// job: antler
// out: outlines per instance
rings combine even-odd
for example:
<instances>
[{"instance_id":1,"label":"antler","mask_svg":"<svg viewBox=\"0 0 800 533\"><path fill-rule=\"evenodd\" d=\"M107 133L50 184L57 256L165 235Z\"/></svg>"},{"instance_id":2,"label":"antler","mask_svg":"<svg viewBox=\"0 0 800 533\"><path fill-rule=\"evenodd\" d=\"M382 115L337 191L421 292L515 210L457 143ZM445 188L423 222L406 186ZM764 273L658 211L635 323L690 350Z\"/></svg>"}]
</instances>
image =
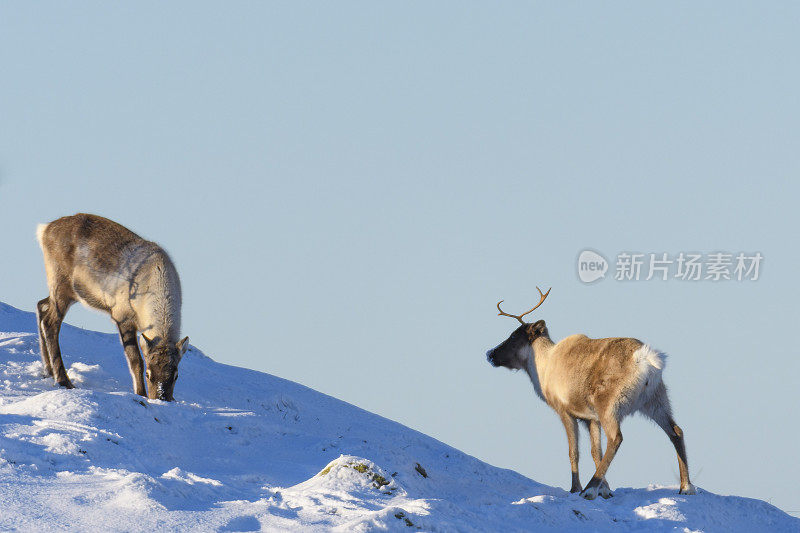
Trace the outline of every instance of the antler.
<instances>
[{"instance_id":1,"label":"antler","mask_svg":"<svg viewBox=\"0 0 800 533\"><path fill-rule=\"evenodd\" d=\"M503 312L499 305L505 300L502 300L497 303L497 308L499 312L497 316L506 316L515 318L522 324L526 324L522 319L522 317L530 313L536 309L542 304L549 294L552 288L548 289L547 293L542 294L542 292L537 285L537 289L540 295L540 302L530 310L525 312L520 315L514 315Z\"/></svg>"}]
</instances>

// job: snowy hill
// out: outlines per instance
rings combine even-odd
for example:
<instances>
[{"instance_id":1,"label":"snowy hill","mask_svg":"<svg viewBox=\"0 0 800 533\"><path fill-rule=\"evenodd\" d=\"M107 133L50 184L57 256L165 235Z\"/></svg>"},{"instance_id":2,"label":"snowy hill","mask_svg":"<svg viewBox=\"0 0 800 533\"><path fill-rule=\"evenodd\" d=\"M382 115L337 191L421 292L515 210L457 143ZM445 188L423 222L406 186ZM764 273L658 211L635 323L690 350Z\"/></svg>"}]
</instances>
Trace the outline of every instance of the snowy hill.
<instances>
[{"instance_id":1,"label":"snowy hill","mask_svg":"<svg viewBox=\"0 0 800 533\"><path fill-rule=\"evenodd\" d=\"M131 393L131 382L118 337L64 326L61 335L64 360L76 390L55 389L50 379L42 379L34 315L0 303L0 530L207 531L308 530L544 531L585 530L599 531L674 530L685 531L800 531L800 521L760 500L715 495L699 489L698 496L678 496L676 487L617 488L613 499L588 502L559 488L541 485L512 471L495 468L416 431L297 384L270 375L218 363L192 347L181 363L175 403L149 401Z\"/></svg>"}]
</instances>

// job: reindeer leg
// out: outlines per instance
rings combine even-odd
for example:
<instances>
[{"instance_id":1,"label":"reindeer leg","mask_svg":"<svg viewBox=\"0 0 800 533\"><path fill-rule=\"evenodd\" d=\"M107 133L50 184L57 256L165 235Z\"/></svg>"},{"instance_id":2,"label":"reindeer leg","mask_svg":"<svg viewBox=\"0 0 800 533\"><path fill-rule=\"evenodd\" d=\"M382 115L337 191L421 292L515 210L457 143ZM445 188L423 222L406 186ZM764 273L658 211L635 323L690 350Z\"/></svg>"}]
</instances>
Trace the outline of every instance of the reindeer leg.
<instances>
[{"instance_id":1,"label":"reindeer leg","mask_svg":"<svg viewBox=\"0 0 800 533\"><path fill-rule=\"evenodd\" d=\"M619 426L619 422L614 415L604 417L601 421L602 428L605 432L608 440L607 448L597 469L594 475L581 493L584 498L592 500L598 495L600 485L611 463L623 440L622 434Z\"/></svg>"},{"instance_id":2,"label":"reindeer leg","mask_svg":"<svg viewBox=\"0 0 800 533\"><path fill-rule=\"evenodd\" d=\"M581 486L579 478L578 465L579 458L578 441L578 427L577 420L573 417L565 413L560 413L560 417L566 431L568 443L569 455L572 477L570 493L576 493L581 491Z\"/></svg>"},{"instance_id":3,"label":"reindeer leg","mask_svg":"<svg viewBox=\"0 0 800 533\"><path fill-rule=\"evenodd\" d=\"M45 335L43 328L43 317L50 305L50 301L49 296L37 302L36 311L37 325L39 337L40 353L42 361L45 377L53 377L53 372L49 354L47 347Z\"/></svg>"},{"instance_id":4,"label":"reindeer leg","mask_svg":"<svg viewBox=\"0 0 800 533\"><path fill-rule=\"evenodd\" d=\"M667 415L663 420L653 419L662 429L667 435L675 448L678 458L678 463L680 475L680 488L679 493L690 495L696 494L696 490L693 484L689 480L688 463L682 429Z\"/></svg>"},{"instance_id":5,"label":"reindeer leg","mask_svg":"<svg viewBox=\"0 0 800 533\"><path fill-rule=\"evenodd\" d=\"M667 435L675 448L678 458L678 463L680 475L680 494L696 494L695 488L690 481L688 469L688 462L686 454L683 432L680 427L676 424L672 417L670 402L668 396L666 386L661 382L652 399L645 407L643 413L650 417Z\"/></svg>"},{"instance_id":6,"label":"reindeer leg","mask_svg":"<svg viewBox=\"0 0 800 533\"><path fill-rule=\"evenodd\" d=\"M62 360L59 342L59 335L64 316L71 302L58 302L57 298L50 297L46 304L37 309L42 315L40 323L40 327L43 331L47 350L55 382L59 385L69 389L74 388L68 377Z\"/></svg>"},{"instance_id":7,"label":"reindeer leg","mask_svg":"<svg viewBox=\"0 0 800 533\"><path fill-rule=\"evenodd\" d=\"M688 464L685 448L683 433L682 429L671 419L669 421L670 432L664 429L674 446L678 455L678 459L681 482L679 493L682 494L692 495L696 494L696 489L689 479Z\"/></svg>"},{"instance_id":8,"label":"reindeer leg","mask_svg":"<svg viewBox=\"0 0 800 533\"><path fill-rule=\"evenodd\" d=\"M677 453L680 476L680 488L679 493L692 495L697 493L694 485L690 482L688 468L688 463L682 429L679 427L667 412L659 412L654 414L653 419L660 428L666 433L673 445Z\"/></svg>"},{"instance_id":9,"label":"reindeer leg","mask_svg":"<svg viewBox=\"0 0 800 533\"><path fill-rule=\"evenodd\" d=\"M119 331L120 337L128 363L133 383L133 387L135 394L146 396L143 374L144 367L142 357L137 342L136 329L134 325L126 322L122 322L117 324Z\"/></svg>"},{"instance_id":10,"label":"reindeer leg","mask_svg":"<svg viewBox=\"0 0 800 533\"><path fill-rule=\"evenodd\" d=\"M591 441L591 453L597 469L602 461L603 450L602 449L601 436L600 432L601 430L599 422L593 420L588 422ZM599 495L605 499L613 497L613 494L605 477L604 477L599 487Z\"/></svg>"}]
</instances>

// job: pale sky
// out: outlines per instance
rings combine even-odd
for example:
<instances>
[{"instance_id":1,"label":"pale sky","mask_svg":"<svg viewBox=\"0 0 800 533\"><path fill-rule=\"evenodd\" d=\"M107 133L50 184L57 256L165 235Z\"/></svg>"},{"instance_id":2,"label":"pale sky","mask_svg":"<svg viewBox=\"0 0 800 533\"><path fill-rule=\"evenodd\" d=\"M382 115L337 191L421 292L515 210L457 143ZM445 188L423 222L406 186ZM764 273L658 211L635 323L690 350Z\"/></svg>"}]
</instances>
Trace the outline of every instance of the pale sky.
<instances>
[{"instance_id":1,"label":"pale sky","mask_svg":"<svg viewBox=\"0 0 800 533\"><path fill-rule=\"evenodd\" d=\"M512 468L542 483L570 487L566 441L560 421L535 395L526 375L489 367L483 353L506 338L517 322L496 316L495 302L519 313L539 300L535 286L554 289L532 318L545 318L554 341L574 333L637 337L670 354L664 377L686 439L693 482L710 491L763 498L788 511L800 511L795 415L800 355L792 339L800 317L797 238L800 6L789 2L765 4L723 2L648 4L410 2L396 3L80 3L15 2L0 6L0 222L3 228L0 300L28 311L47 292L35 224L80 211L102 214L163 245L172 255L184 283L184 333L212 359L288 378L420 430L495 465ZM576 256L587 247L613 260L617 253L760 252L764 258L758 281L613 281L612 276L587 286L576 275ZM678 483L676 456L666 436L652 424L636 417L623 423L624 442L607 476L612 487ZM113 333L106 316L73 307L67 322ZM581 469L584 484L594 471L583 432Z\"/></svg>"}]
</instances>

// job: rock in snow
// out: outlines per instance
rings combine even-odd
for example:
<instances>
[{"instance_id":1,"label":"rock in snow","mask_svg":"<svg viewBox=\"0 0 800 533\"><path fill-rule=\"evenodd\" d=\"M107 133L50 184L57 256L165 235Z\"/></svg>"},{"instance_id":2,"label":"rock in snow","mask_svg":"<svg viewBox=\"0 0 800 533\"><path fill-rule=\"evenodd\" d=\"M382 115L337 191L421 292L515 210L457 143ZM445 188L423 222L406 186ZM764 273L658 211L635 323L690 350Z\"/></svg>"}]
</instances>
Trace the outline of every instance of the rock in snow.
<instances>
[{"instance_id":1,"label":"rock in snow","mask_svg":"<svg viewBox=\"0 0 800 533\"><path fill-rule=\"evenodd\" d=\"M59 389L42 376L34 315L0 303L0 530L41 531L314 531L532 531L800 531L800 521L761 500L716 495L700 489L697 496L678 496L677 487L617 488L613 499L587 501L562 489L545 486L512 471L493 467L423 434L303 386L267 374L217 363L192 346L181 363L175 403L147 400L133 394L128 370L118 337L64 326L61 335L63 356L76 390Z\"/></svg>"}]
</instances>

